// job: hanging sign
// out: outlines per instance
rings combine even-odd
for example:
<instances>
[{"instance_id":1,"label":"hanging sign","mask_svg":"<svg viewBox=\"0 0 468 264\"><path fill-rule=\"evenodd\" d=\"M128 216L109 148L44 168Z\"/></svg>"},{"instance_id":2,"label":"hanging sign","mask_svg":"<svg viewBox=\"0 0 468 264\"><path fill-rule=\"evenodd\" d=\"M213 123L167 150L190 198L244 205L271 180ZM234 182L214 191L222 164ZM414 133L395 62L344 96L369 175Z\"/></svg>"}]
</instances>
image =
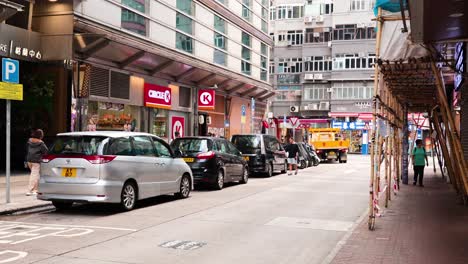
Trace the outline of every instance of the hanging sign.
<instances>
[{"instance_id":1,"label":"hanging sign","mask_svg":"<svg viewBox=\"0 0 468 264\"><path fill-rule=\"evenodd\" d=\"M172 126L172 139L175 139L176 137L176 133L177 131L179 135L177 136L182 137L184 136L185 123L185 119L184 117L176 116L172 116L171 120Z\"/></svg>"},{"instance_id":2,"label":"hanging sign","mask_svg":"<svg viewBox=\"0 0 468 264\"><path fill-rule=\"evenodd\" d=\"M0 99L14 100L18 100L23 101L23 84L18 84L19 80L19 61L7 58L2 58L2 70L1 74L2 78L2 82L0 82Z\"/></svg>"},{"instance_id":3,"label":"hanging sign","mask_svg":"<svg viewBox=\"0 0 468 264\"><path fill-rule=\"evenodd\" d=\"M153 84L145 83L144 86L144 105L147 107L157 108L170 109L171 107L171 88L157 85Z\"/></svg>"},{"instance_id":4,"label":"hanging sign","mask_svg":"<svg viewBox=\"0 0 468 264\"><path fill-rule=\"evenodd\" d=\"M215 90L204 90L202 89L198 91L198 108L201 110L214 110L215 108Z\"/></svg>"}]
</instances>

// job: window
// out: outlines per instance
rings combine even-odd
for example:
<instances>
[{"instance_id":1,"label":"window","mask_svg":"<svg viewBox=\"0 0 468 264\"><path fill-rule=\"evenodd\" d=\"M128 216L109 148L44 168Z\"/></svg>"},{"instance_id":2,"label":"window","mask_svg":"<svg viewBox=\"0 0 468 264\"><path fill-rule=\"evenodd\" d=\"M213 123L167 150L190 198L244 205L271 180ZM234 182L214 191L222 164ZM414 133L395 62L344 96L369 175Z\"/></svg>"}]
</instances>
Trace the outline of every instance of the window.
<instances>
[{"instance_id":1,"label":"window","mask_svg":"<svg viewBox=\"0 0 468 264\"><path fill-rule=\"evenodd\" d=\"M281 5L276 7L278 11L277 16L279 20L284 19L295 19L302 18L304 15L304 7L301 5Z\"/></svg>"},{"instance_id":2,"label":"window","mask_svg":"<svg viewBox=\"0 0 468 264\"><path fill-rule=\"evenodd\" d=\"M228 1L229 0L216 0L219 2L225 5L227 5Z\"/></svg>"},{"instance_id":3,"label":"window","mask_svg":"<svg viewBox=\"0 0 468 264\"><path fill-rule=\"evenodd\" d=\"M154 144L156 151L156 156L159 157L171 158L172 156L170 151L168 147L158 139L154 138L153 137Z\"/></svg>"},{"instance_id":4,"label":"window","mask_svg":"<svg viewBox=\"0 0 468 264\"><path fill-rule=\"evenodd\" d=\"M373 89L371 89L371 87L364 86L367 84L360 82L353 82L349 83L334 83L333 86L334 93L333 94L333 99L344 100L367 99L371 99L373 95Z\"/></svg>"},{"instance_id":5,"label":"window","mask_svg":"<svg viewBox=\"0 0 468 264\"><path fill-rule=\"evenodd\" d=\"M300 78L300 74L278 74L277 77L277 83L280 84L299 84L301 80Z\"/></svg>"},{"instance_id":6,"label":"window","mask_svg":"<svg viewBox=\"0 0 468 264\"><path fill-rule=\"evenodd\" d=\"M261 57L261 64L260 62L261 68L266 69L267 67L267 58L262 56Z\"/></svg>"},{"instance_id":7,"label":"window","mask_svg":"<svg viewBox=\"0 0 468 264\"><path fill-rule=\"evenodd\" d=\"M268 56L268 46L266 44L262 43L261 44L261 54L265 56Z\"/></svg>"},{"instance_id":8,"label":"window","mask_svg":"<svg viewBox=\"0 0 468 264\"><path fill-rule=\"evenodd\" d=\"M278 73L301 73L302 71L302 58L281 58L279 59L278 68Z\"/></svg>"},{"instance_id":9,"label":"window","mask_svg":"<svg viewBox=\"0 0 468 264\"><path fill-rule=\"evenodd\" d=\"M261 29L263 32L268 33L268 23L264 20L262 20Z\"/></svg>"},{"instance_id":10,"label":"window","mask_svg":"<svg viewBox=\"0 0 468 264\"><path fill-rule=\"evenodd\" d=\"M301 30L292 30L294 31L290 31L279 33L278 36L278 42L280 42L280 44L292 45L294 46L303 44L303 31Z\"/></svg>"},{"instance_id":11,"label":"window","mask_svg":"<svg viewBox=\"0 0 468 264\"><path fill-rule=\"evenodd\" d=\"M376 54L370 54L366 55L362 54L337 54L335 58L333 60L333 69L336 70L340 70L363 69L372 69L374 66L376 60L375 55Z\"/></svg>"},{"instance_id":12,"label":"window","mask_svg":"<svg viewBox=\"0 0 468 264\"><path fill-rule=\"evenodd\" d=\"M194 12L194 4L192 0L177 0L176 5L177 9L184 12L189 15L193 16Z\"/></svg>"},{"instance_id":13,"label":"window","mask_svg":"<svg viewBox=\"0 0 468 264\"><path fill-rule=\"evenodd\" d=\"M189 53L193 53L193 39L190 37L178 32L176 32L176 48L180 50L182 50Z\"/></svg>"},{"instance_id":14,"label":"window","mask_svg":"<svg viewBox=\"0 0 468 264\"><path fill-rule=\"evenodd\" d=\"M243 61L241 63L241 69L242 73L247 75L251 75L251 64L247 62Z\"/></svg>"},{"instance_id":15,"label":"window","mask_svg":"<svg viewBox=\"0 0 468 264\"><path fill-rule=\"evenodd\" d=\"M274 62L270 62L269 68L269 72L270 74L274 74L275 72L275 66Z\"/></svg>"},{"instance_id":16,"label":"window","mask_svg":"<svg viewBox=\"0 0 468 264\"><path fill-rule=\"evenodd\" d=\"M214 17L214 26L215 30L222 33L226 33L226 25L225 20L220 17L216 15Z\"/></svg>"},{"instance_id":17,"label":"window","mask_svg":"<svg viewBox=\"0 0 468 264\"><path fill-rule=\"evenodd\" d=\"M225 36L221 34L217 33L215 33L214 36L214 45L219 48L226 50L226 43Z\"/></svg>"},{"instance_id":18,"label":"window","mask_svg":"<svg viewBox=\"0 0 468 264\"><path fill-rule=\"evenodd\" d=\"M322 3L321 6L320 14L324 15L328 15L333 13L333 4L331 3Z\"/></svg>"},{"instance_id":19,"label":"window","mask_svg":"<svg viewBox=\"0 0 468 264\"><path fill-rule=\"evenodd\" d=\"M313 86L312 88L306 87L308 88L304 88L304 99L309 100L324 100L329 99L329 95L328 90L330 88L325 87L325 85L321 85L319 86Z\"/></svg>"},{"instance_id":20,"label":"window","mask_svg":"<svg viewBox=\"0 0 468 264\"><path fill-rule=\"evenodd\" d=\"M180 86L179 89L179 106L188 108L191 107L191 103L190 105L191 99L191 88Z\"/></svg>"},{"instance_id":21,"label":"window","mask_svg":"<svg viewBox=\"0 0 468 264\"><path fill-rule=\"evenodd\" d=\"M351 4L350 9L352 11L363 11L367 10L366 7L366 2L369 0L351 0Z\"/></svg>"},{"instance_id":22,"label":"window","mask_svg":"<svg viewBox=\"0 0 468 264\"><path fill-rule=\"evenodd\" d=\"M260 80L267 81L268 77L268 73L267 70L263 69L261 69L260 78L262 79Z\"/></svg>"},{"instance_id":23,"label":"window","mask_svg":"<svg viewBox=\"0 0 468 264\"><path fill-rule=\"evenodd\" d=\"M251 50L245 47L242 47L242 59L250 61L251 59Z\"/></svg>"},{"instance_id":24,"label":"window","mask_svg":"<svg viewBox=\"0 0 468 264\"><path fill-rule=\"evenodd\" d=\"M345 40L368 39L375 39L376 37L376 33L374 27L366 27L362 24L357 25L355 24L347 24L345 25L336 25L334 30L333 31L333 40Z\"/></svg>"},{"instance_id":25,"label":"window","mask_svg":"<svg viewBox=\"0 0 468 264\"><path fill-rule=\"evenodd\" d=\"M270 20L273 21L277 19L277 12L276 7L271 7L270 10Z\"/></svg>"},{"instance_id":26,"label":"window","mask_svg":"<svg viewBox=\"0 0 468 264\"><path fill-rule=\"evenodd\" d=\"M307 28L305 32L305 42L308 43L327 43L332 40L331 37L331 32L330 28Z\"/></svg>"},{"instance_id":27,"label":"window","mask_svg":"<svg viewBox=\"0 0 468 264\"><path fill-rule=\"evenodd\" d=\"M263 20L264 18L265 20L268 19L268 10L266 8L262 8L261 16Z\"/></svg>"},{"instance_id":28,"label":"window","mask_svg":"<svg viewBox=\"0 0 468 264\"><path fill-rule=\"evenodd\" d=\"M242 44L246 45L247 46L251 47L251 36L248 34L244 32L242 32Z\"/></svg>"},{"instance_id":29,"label":"window","mask_svg":"<svg viewBox=\"0 0 468 264\"><path fill-rule=\"evenodd\" d=\"M51 154L67 154L71 153L75 154L92 155L98 155L98 150L105 138L106 137L90 136L85 136L81 137L75 136L58 136L55 140L49 152Z\"/></svg>"},{"instance_id":30,"label":"window","mask_svg":"<svg viewBox=\"0 0 468 264\"><path fill-rule=\"evenodd\" d=\"M134 0L122 0L122 5L128 7L128 9L124 7L121 10L121 24L124 29L146 36L147 32L147 21L145 17L131 11L132 9L139 12L144 13L146 12L145 4L140 1Z\"/></svg>"},{"instance_id":31,"label":"window","mask_svg":"<svg viewBox=\"0 0 468 264\"><path fill-rule=\"evenodd\" d=\"M106 153L108 155L115 155L128 156L132 156L134 155L132 149L131 143L129 138L114 138L116 139L111 139L111 140Z\"/></svg>"},{"instance_id":32,"label":"window","mask_svg":"<svg viewBox=\"0 0 468 264\"><path fill-rule=\"evenodd\" d=\"M248 21L251 22L252 20L252 11L250 10L251 6L251 0L242 0L242 17Z\"/></svg>"},{"instance_id":33,"label":"window","mask_svg":"<svg viewBox=\"0 0 468 264\"><path fill-rule=\"evenodd\" d=\"M155 156L155 151L153 147L153 144L149 137L142 136L138 136L133 138L133 142L134 152L136 156Z\"/></svg>"},{"instance_id":34,"label":"window","mask_svg":"<svg viewBox=\"0 0 468 264\"><path fill-rule=\"evenodd\" d=\"M319 71L317 72L324 71L331 71L332 69L332 61L331 57L319 56L310 56L312 57L307 57L305 58L304 67L306 72L312 72Z\"/></svg>"},{"instance_id":35,"label":"window","mask_svg":"<svg viewBox=\"0 0 468 264\"><path fill-rule=\"evenodd\" d=\"M182 13L177 13L176 18L176 28L182 31L191 35L193 34L193 29L192 22L194 22L190 18L186 16L181 14Z\"/></svg>"},{"instance_id":36,"label":"window","mask_svg":"<svg viewBox=\"0 0 468 264\"><path fill-rule=\"evenodd\" d=\"M214 58L213 56L214 63L221 65L227 66L226 65L226 53L217 49L214 49Z\"/></svg>"},{"instance_id":37,"label":"window","mask_svg":"<svg viewBox=\"0 0 468 264\"><path fill-rule=\"evenodd\" d=\"M226 144L226 142L220 141L216 141L216 144L215 144L218 151L222 153L228 154L228 148Z\"/></svg>"},{"instance_id":38,"label":"window","mask_svg":"<svg viewBox=\"0 0 468 264\"><path fill-rule=\"evenodd\" d=\"M297 97L299 97L301 96L300 93L296 93L296 91L281 91L275 90L276 94L276 100L279 101L295 101L299 99L301 99Z\"/></svg>"}]
</instances>

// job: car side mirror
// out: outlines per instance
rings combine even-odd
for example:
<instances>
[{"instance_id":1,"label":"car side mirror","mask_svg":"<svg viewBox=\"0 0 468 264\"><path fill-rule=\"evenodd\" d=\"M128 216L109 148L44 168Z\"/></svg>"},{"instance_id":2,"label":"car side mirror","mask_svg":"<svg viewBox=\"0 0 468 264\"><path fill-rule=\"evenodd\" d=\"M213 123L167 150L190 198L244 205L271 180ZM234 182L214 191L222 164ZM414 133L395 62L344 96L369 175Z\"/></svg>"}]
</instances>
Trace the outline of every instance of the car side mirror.
<instances>
[{"instance_id":1,"label":"car side mirror","mask_svg":"<svg viewBox=\"0 0 468 264\"><path fill-rule=\"evenodd\" d=\"M174 151L174 155L177 159L178 158L182 157L182 152L180 150L176 150Z\"/></svg>"}]
</instances>

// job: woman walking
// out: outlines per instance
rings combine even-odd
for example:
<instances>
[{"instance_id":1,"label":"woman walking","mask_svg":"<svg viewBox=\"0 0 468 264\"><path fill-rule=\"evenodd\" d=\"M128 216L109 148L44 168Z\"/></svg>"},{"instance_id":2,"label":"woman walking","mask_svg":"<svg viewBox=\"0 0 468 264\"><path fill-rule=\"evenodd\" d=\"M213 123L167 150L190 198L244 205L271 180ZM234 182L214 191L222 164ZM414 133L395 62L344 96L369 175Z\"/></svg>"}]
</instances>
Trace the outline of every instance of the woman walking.
<instances>
[{"instance_id":1,"label":"woman walking","mask_svg":"<svg viewBox=\"0 0 468 264\"><path fill-rule=\"evenodd\" d=\"M28 141L28 148L27 157L28 167L30 168L31 172L30 176L28 192L25 194L28 196L37 194L39 180L40 174L40 164L42 160L42 156L48 152L48 148L47 147L42 140L44 135L43 131L41 129L37 129L32 132L31 137Z\"/></svg>"},{"instance_id":2,"label":"woman walking","mask_svg":"<svg viewBox=\"0 0 468 264\"><path fill-rule=\"evenodd\" d=\"M422 140L418 139L417 141L416 139L416 146L413 151L412 155L412 159L414 170L414 179L413 186L414 184L415 186L419 178L419 186L424 187L423 183L424 171L425 165L429 166L428 161L427 155L422 143Z\"/></svg>"}]
</instances>

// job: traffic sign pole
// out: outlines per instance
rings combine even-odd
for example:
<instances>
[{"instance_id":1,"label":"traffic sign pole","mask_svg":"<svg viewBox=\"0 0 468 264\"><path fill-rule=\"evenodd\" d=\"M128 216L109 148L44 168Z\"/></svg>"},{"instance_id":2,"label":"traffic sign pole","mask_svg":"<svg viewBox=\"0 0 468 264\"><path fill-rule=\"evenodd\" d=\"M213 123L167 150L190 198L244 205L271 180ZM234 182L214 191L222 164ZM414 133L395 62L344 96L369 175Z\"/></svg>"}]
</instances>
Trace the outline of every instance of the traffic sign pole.
<instances>
[{"instance_id":1,"label":"traffic sign pole","mask_svg":"<svg viewBox=\"0 0 468 264\"><path fill-rule=\"evenodd\" d=\"M10 168L11 144L11 102L10 100L6 100L6 203L10 203Z\"/></svg>"}]
</instances>

